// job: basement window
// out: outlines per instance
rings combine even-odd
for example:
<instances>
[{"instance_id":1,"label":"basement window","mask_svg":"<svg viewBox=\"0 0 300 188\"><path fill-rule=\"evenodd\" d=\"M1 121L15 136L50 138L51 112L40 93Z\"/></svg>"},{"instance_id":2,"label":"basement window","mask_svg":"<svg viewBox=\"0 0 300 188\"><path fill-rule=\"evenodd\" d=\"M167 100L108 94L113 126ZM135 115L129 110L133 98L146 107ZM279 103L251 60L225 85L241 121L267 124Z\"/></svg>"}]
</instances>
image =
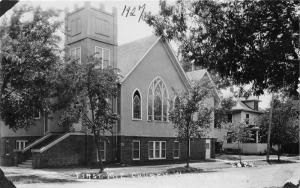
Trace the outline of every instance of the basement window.
<instances>
[{"instance_id":1,"label":"basement window","mask_svg":"<svg viewBox=\"0 0 300 188\"><path fill-rule=\"evenodd\" d=\"M106 142L103 141L99 143L100 145L100 149L101 161L106 161ZM98 151L97 153L96 151L97 157L97 161L99 161Z\"/></svg>"},{"instance_id":2,"label":"basement window","mask_svg":"<svg viewBox=\"0 0 300 188\"><path fill-rule=\"evenodd\" d=\"M166 141L149 141L148 144L148 156L150 160L153 159L166 159Z\"/></svg>"},{"instance_id":3,"label":"basement window","mask_svg":"<svg viewBox=\"0 0 300 188\"><path fill-rule=\"evenodd\" d=\"M173 157L174 159L178 159L179 158L180 148L180 143L178 141L174 141L173 145L174 143L173 152Z\"/></svg>"},{"instance_id":4,"label":"basement window","mask_svg":"<svg viewBox=\"0 0 300 188\"><path fill-rule=\"evenodd\" d=\"M133 141L132 146L132 150L133 160L140 160L140 141L136 140L137 141Z\"/></svg>"},{"instance_id":5,"label":"basement window","mask_svg":"<svg viewBox=\"0 0 300 188\"><path fill-rule=\"evenodd\" d=\"M16 144L15 149L18 150L23 150L26 146L27 140L16 140Z\"/></svg>"}]
</instances>

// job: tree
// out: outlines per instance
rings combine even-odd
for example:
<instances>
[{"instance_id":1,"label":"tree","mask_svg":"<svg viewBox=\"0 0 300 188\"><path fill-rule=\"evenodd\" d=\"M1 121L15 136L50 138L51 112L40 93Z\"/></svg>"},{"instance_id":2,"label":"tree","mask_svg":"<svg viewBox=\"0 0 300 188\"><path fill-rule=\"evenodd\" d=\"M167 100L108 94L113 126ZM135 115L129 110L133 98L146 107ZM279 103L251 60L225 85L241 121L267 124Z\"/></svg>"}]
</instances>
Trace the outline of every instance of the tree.
<instances>
[{"instance_id":1,"label":"tree","mask_svg":"<svg viewBox=\"0 0 300 188\"><path fill-rule=\"evenodd\" d=\"M51 10L43 10L40 8L34 8L25 6L13 10L13 13L8 22L4 21L0 27L0 44L1 42L0 55L1 62L0 73L1 86L0 93L0 117L11 129L16 130L20 128L27 128L34 124L34 111L39 111L43 113L47 113L51 112L51 104L49 100L51 96L53 87L52 80L57 67L56 65L60 60L58 53L58 43L60 38L56 33L62 23L58 21L54 21L59 15L57 11ZM22 21L25 16L32 15L32 19Z\"/></svg>"},{"instance_id":2,"label":"tree","mask_svg":"<svg viewBox=\"0 0 300 188\"><path fill-rule=\"evenodd\" d=\"M230 138L233 142L237 142L238 146L239 155L240 163L242 162L241 159L241 149L242 151L241 144L242 144L247 142L253 140L252 135L253 135L251 130L247 124L245 123L247 122L227 122L229 123L224 123L223 126L227 131L226 139Z\"/></svg>"},{"instance_id":3,"label":"tree","mask_svg":"<svg viewBox=\"0 0 300 188\"><path fill-rule=\"evenodd\" d=\"M265 89L274 92L283 90L288 91L290 95L297 96L297 86L299 74L298 64L299 54L299 24L296 6L298 1L288 0L267 1L263 0L227 1L199 0L189 1L179 0L173 5L169 5L164 1L160 1L160 11L157 16L149 13L145 16L146 23L153 27L157 35L161 36L167 40L173 39L178 42L180 51L184 61L218 73L222 78L230 80L233 84L237 85L252 84L251 92L257 95L262 94Z\"/></svg>"},{"instance_id":4,"label":"tree","mask_svg":"<svg viewBox=\"0 0 300 188\"><path fill-rule=\"evenodd\" d=\"M228 123L229 121L228 115L231 115L231 113L230 111L232 108L236 103L237 102L233 100L233 97L228 97L230 98L224 98L222 99L219 107L215 109L215 119L214 124L215 122L215 127L221 128L223 123Z\"/></svg>"},{"instance_id":5,"label":"tree","mask_svg":"<svg viewBox=\"0 0 300 188\"><path fill-rule=\"evenodd\" d=\"M272 130L270 138L272 145L278 145L277 156L280 161L281 150L283 146L287 144L299 142L299 101L294 100L290 98L278 95L275 95L273 101L273 112L271 126L271 130ZM270 122L270 109L260 117L260 122L261 126L259 131L260 131L261 138L262 142L267 140L267 134L268 126Z\"/></svg>"},{"instance_id":6,"label":"tree","mask_svg":"<svg viewBox=\"0 0 300 188\"><path fill-rule=\"evenodd\" d=\"M196 83L189 93L187 92L180 95L178 93L173 106L169 112L169 120L173 123L174 127L177 131L177 135L179 139L185 140L187 145L186 146L187 150L186 157L187 168L189 166L190 155L189 157L190 150L189 146L191 138L197 138L202 136L206 134L207 129L209 128L212 121L211 114L213 109L208 108L205 103L205 99L212 95L211 91L211 87L207 83L205 84Z\"/></svg>"},{"instance_id":7,"label":"tree","mask_svg":"<svg viewBox=\"0 0 300 188\"><path fill-rule=\"evenodd\" d=\"M82 125L88 128L94 136L94 141L99 161L98 166L99 164L100 174L104 169L101 158L100 145L100 141L105 139L105 135L112 132L113 125L115 124L119 117L113 111L112 102L111 104L112 99L118 97L118 93L119 89L118 85L119 81L119 74L117 74L117 70L111 67L103 69L98 68L102 60L91 56L88 61L80 65L76 60L66 64L66 65L62 70L58 77L59 82L57 90L59 94L57 107L63 110L60 120L61 125L69 126L82 120Z\"/></svg>"}]
</instances>

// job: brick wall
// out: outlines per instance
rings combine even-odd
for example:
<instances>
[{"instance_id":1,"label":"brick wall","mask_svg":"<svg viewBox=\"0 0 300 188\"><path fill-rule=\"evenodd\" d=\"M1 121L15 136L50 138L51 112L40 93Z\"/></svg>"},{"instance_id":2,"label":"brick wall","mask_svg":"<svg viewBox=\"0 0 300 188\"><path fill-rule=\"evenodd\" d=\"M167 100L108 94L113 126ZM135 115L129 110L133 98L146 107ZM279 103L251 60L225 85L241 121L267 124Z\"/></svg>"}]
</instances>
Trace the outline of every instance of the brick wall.
<instances>
[{"instance_id":1,"label":"brick wall","mask_svg":"<svg viewBox=\"0 0 300 188\"><path fill-rule=\"evenodd\" d=\"M32 153L33 159L33 168L59 167L68 166L95 166L97 159L96 149L93 136L79 135L71 135L49 149L41 153L35 152ZM106 137L108 138L103 140L106 142L106 161L103 163L110 163L115 160L114 143L111 137Z\"/></svg>"},{"instance_id":2,"label":"brick wall","mask_svg":"<svg viewBox=\"0 0 300 188\"><path fill-rule=\"evenodd\" d=\"M36 136L22 136L18 137L1 137L0 140L0 166L12 166L16 163L14 161L15 157L15 154L13 150L15 149L16 145L16 140L27 140L27 145L28 145L40 137Z\"/></svg>"},{"instance_id":3,"label":"brick wall","mask_svg":"<svg viewBox=\"0 0 300 188\"><path fill-rule=\"evenodd\" d=\"M117 140L119 140L120 154L120 161L121 163L130 164L144 164L165 163L172 162L181 161L186 159L186 153L187 145L185 141L179 141L180 143L180 155L179 159L174 159L173 156L173 147L174 141L178 140L176 138L154 137L136 137L122 136ZM166 141L166 159L159 159L149 160L148 155L148 142L151 141ZM195 139L191 141L191 159L198 160L206 159L205 158L205 139ZM140 142L140 160L133 160L132 151L132 144L133 140L139 140Z\"/></svg>"}]
</instances>

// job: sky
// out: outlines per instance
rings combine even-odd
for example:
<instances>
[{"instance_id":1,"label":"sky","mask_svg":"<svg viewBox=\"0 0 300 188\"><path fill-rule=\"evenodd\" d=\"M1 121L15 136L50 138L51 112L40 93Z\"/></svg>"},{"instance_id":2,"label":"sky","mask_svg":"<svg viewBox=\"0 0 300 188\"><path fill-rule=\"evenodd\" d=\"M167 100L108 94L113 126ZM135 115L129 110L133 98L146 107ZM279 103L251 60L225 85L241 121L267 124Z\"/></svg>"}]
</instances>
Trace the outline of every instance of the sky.
<instances>
[{"instance_id":1,"label":"sky","mask_svg":"<svg viewBox=\"0 0 300 188\"><path fill-rule=\"evenodd\" d=\"M105 11L112 12L112 7L116 7L118 11L118 45L121 45L153 34L153 29L141 20L139 22L139 17L141 13L141 10L139 10L139 6L143 6L145 3L145 12L149 11L154 14L158 13L159 7L159 0L121 0L103 1L97 0L99 1L91 1L91 6L98 8L102 3L105 7ZM26 5L39 6L45 9L49 8L63 10L67 7L71 13L76 7L80 8L84 5L84 1L64 0L66 1L27 1L19 0L21 1L15 6L18 7ZM260 108L264 109L269 107L271 98L270 94L266 94L259 97L260 101ZM129 6L131 9L136 8L136 16L127 16L124 14L122 15L125 5L127 9ZM233 94L229 90L222 90L222 95L225 97L231 96ZM8 16L12 13L10 9L5 15ZM62 19L64 18L64 14L62 13L60 18ZM60 34L63 35L63 26ZM61 45L63 46L63 41Z\"/></svg>"}]
</instances>

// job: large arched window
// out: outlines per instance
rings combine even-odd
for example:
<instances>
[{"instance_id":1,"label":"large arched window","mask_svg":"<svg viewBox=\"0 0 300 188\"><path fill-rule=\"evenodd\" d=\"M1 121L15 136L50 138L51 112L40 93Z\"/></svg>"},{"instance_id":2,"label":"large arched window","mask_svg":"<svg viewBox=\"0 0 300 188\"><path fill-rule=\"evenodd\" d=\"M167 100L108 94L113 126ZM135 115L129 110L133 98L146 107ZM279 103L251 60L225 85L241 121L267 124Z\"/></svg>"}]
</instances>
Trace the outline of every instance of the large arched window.
<instances>
[{"instance_id":1,"label":"large arched window","mask_svg":"<svg viewBox=\"0 0 300 188\"><path fill-rule=\"evenodd\" d=\"M168 117L167 119L168 113L167 114L168 108L168 95L166 87L164 83L161 78L157 77L151 83L148 92L148 120L150 121L154 120L161 121L167 121Z\"/></svg>"},{"instance_id":2,"label":"large arched window","mask_svg":"<svg viewBox=\"0 0 300 188\"><path fill-rule=\"evenodd\" d=\"M132 102L133 114L133 119L141 119L141 96L139 91L137 90L135 90L133 94Z\"/></svg>"}]
</instances>

